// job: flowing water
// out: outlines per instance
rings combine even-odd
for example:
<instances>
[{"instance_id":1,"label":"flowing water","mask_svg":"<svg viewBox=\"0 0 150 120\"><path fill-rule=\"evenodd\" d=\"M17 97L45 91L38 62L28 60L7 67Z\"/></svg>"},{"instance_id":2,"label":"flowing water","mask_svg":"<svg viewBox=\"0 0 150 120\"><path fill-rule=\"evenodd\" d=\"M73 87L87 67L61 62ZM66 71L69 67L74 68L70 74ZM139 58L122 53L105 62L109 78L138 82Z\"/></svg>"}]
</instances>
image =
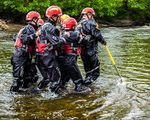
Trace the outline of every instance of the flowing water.
<instances>
[{"instance_id":1,"label":"flowing water","mask_svg":"<svg viewBox=\"0 0 150 120\"><path fill-rule=\"evenodd\" d=\"M11 38L13 33L0 32L0 119L9 120L37 119L40 120L48 119L61 120L150 120L150 27L144 26L143 27L127 28L104 28L101 30L103 35L108 43L108 46L116 62L116 64L122 76L123 82L121 82L119 77L117 73L107 55L107 53L102 45L100 45L99 52L99 56L101 63L101 75L99 79L91 86L92 92L83 95L79 95L71 93L60 96L52 95L51 93L47 92L38 95L34 94L23 93L17 94L12 94L8 91L12 82L12 69L10 63L10 59L14 49L13 44L14 44ZM73 91L73 87L71 81L67 87L69 91ZM84 76L83 66L79 60L79 64Z\"/></svg>"}]
</instances>

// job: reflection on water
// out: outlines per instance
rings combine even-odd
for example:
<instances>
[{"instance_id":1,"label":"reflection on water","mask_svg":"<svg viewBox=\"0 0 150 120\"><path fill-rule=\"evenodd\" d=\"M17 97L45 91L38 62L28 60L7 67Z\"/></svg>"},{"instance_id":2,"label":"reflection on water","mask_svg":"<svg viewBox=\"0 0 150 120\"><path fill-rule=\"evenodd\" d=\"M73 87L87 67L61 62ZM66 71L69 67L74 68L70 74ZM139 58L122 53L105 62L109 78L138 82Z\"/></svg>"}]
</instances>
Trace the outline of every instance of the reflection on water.
<instances>
[{"instance_id":1,"label":"reflection on water","mask_svg":"<svg viewBox=\"0 0 150 120\"><path fill-rule=\"evenodd\" d=\"M47 92L43 93L40 95L25 93L16 94L12 94L8 91L12 81L10 58L13 51L13 42L11 41L11 37L13 33L0 32L0 97L0 119L57 119L55 120L62 119L74 120L83 119L87 119L91 120L95 119L102 120L145 120L150 119L150 79L150 39L150 27L143 26L145 27L129 28L114 28L116 27L102 29L102 33L108 43L108 46L115 60L116 60L117 66L123 78L123 82L120 82L117 73L111 63L103 46L100 45L99 54L101 62L101 77L91 86L92 92L88 94L82 95L78 95L71 93L61 96L52 95L51 93ZM73 88L71 81L68 85L69 92L71 92ZM81 69L84 75L83 66L79 59L79 64Z\"/></svg>"}]
</instances>

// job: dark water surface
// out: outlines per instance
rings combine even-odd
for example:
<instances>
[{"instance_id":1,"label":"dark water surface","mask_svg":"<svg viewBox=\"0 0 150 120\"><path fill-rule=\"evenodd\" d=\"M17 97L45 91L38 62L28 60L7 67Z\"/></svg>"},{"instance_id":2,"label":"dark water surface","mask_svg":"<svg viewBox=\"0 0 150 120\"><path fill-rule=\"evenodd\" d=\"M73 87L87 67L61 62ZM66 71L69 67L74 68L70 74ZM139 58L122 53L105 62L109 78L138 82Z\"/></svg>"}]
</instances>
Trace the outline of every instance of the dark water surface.
<instances>
[{"instance_id":1,"label":"dark water surface","mask_svg":"<svg viewBox=\"0 0 150 120\"><path fill-rule=\"evenodd\" d=\"M102 33L108 43L108 46L116 62L118 68L123 78L122 84L119 80L118 75L111 63L103 46L100 45L99 57L101 61L101 76L92 86L92 92L88 94L82 95L69 94L58 97L47 92L37 95L25 93L16 94L12 94L9 92L9 88L12 82L12 76L11 71L10 58L13 52L13 41L11 41L11 37L13 33L0 32L0 119L9 120L37 119L64 120L117 120L150 120L150 27L142 26L144 27L128 28L106 28L102 29ZM73 87L71 81L67 88L72 92ZM84 76L83 67L79 58L79 64Z\"/></svg>"}]
</instances>

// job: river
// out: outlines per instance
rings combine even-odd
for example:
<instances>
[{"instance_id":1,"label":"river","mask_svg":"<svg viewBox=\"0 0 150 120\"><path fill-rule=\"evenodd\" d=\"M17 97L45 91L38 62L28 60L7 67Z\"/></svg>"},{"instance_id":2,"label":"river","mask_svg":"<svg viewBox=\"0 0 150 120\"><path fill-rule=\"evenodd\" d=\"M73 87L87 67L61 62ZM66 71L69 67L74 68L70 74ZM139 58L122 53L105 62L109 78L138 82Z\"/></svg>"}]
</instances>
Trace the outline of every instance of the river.
<instances>
[{"instance_id":1,"label":"river","mask_svg":"<svg viewBox=\"0 0 150 120\"><path fill-rule=\"evenodd\" d=\"M13 79L11 74L12 70L10 62L10 59L14 49L13 41L11 40L13 32L4 32L0 31L0 119L5 120L14 120L35 119L42 120L46 119L55 120L150 120L150 27L144 26L143 27L125 28L115 28L117 27L103 28L101 30L102 34L105 38L108 44L108 48L109 48L116 62L116 66L117 66L122 76L123 82L121 82L119 77L107 54L107 53L102 45L100 45L99 50L99 58L101 62L101 73L100 77L91 87L92 91L90 93L82 95L78 95L71 93L60 96L53 95L48 92L44 92L38 95L33 93L29 94L27 93L13 94L9 92L9 89ZM71 92L73 88L72 83L70 81L67 87ZM81 70L84 76L83 66L79 60L79 65Z\"/></svg>"}]
</instances>

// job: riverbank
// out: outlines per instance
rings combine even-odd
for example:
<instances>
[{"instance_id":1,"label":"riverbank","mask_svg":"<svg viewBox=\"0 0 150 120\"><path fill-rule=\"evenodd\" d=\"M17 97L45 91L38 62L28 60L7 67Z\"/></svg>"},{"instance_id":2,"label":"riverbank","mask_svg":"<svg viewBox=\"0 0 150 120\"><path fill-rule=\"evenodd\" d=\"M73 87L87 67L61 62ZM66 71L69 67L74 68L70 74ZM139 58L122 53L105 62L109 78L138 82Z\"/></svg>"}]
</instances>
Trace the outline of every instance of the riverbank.
<instances>
[{"instance_id":1,"label":"riverbank","mask_svg":"<svg viewBox=\"0 0 150 120\"><path fill-rule=\"evenodd\" d=\"M128 27L139 26L143 26L145 25L150 26L150 23L146 23L138 21L134 21L127 19L115 19L110 22L109 22L105 20L97 19L97 21L99 24L100 29L102 27ZM10 22L8 22L4 20L0 19L0 29L1 31L5 31L12 32L19 31L19 29L24 25L22 24L18 24Z\"/></svg>"},{"instance_id":2,"label":"riverbank","mask_svg":"<svg viewBox=\"0 0 150 120\"><path fill-rule=\"evenodd\" d=\"M0 31L5 31L12 32L19 31L19 29L24 25L20 24L17 24L9 22L8 23L4 20L0 19Z\"/></svg>"},{"instance_id":3,"label":"riverbank","mask_svg":"<svg viewBox=\"0 0 150 120\"><path fill-rule=\"evenodd\" d=\"M113 19L110 21L109 21L98 19L97 22L99 23L100 27L129 27L140 26L144 26L145 25L150 26L150 22L138 21L136 21L128 19Z\"/></svg>"}]
</instances>

